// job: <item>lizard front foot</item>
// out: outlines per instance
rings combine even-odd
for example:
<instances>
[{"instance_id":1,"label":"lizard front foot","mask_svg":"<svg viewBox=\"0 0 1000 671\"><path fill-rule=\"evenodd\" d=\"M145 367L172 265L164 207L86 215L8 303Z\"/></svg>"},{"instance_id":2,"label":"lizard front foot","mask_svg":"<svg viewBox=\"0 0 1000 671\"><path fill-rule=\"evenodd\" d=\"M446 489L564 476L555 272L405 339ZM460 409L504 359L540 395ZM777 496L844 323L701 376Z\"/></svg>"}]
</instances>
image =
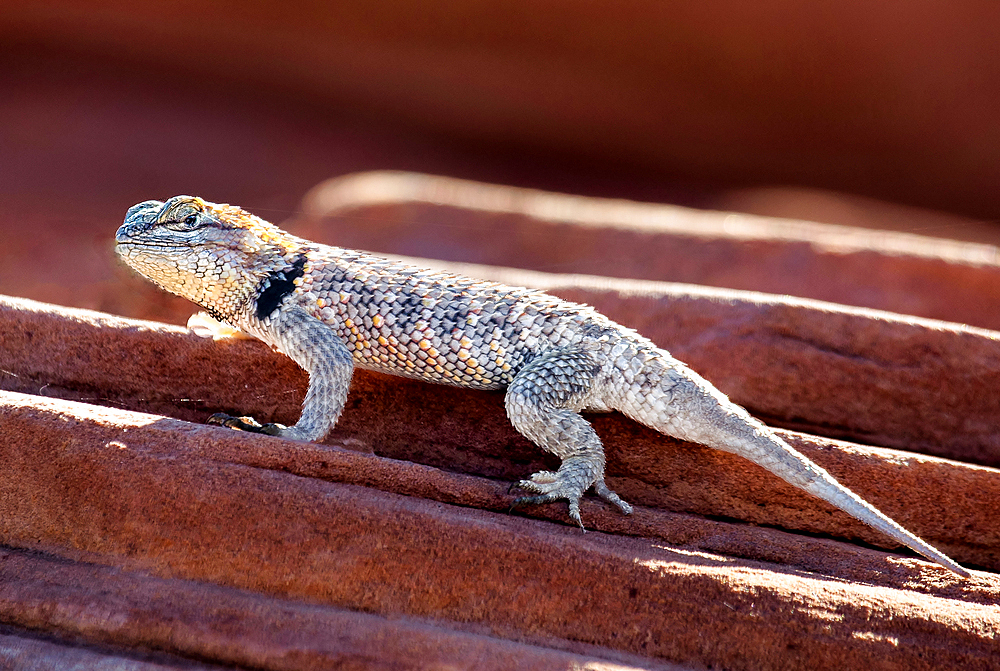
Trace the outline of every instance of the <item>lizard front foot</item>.
<instances>
[{"instance_id":1,"label":"lizard front foot","mask_svg":"<svg viewBox=\"0 0 1000 671\"><path fill-rule=\"evenodd\" d=\"M560 468L560 472L541 471L532 475L530 479L518 482L515 486L536 495L532 496L519 497L512 503L512 508L528 505L538 505L564 499L568 501L570 517L582 530L586 531L580 513L580 500L588 485L581 486L577 478L572 477L572 471L567 472ZM607 487L601 477L594 484L595 492L604 500L615 505L623 514L630 514L633 508Z\"/></svg>"},{"instance_id":2,"label":"lizard front foot","mask_svg":"<svg viewBox=\"0 0 1000 671\"><path fill-rule=\"evenodd\" d=\"M241 417L232 416L224 413L215 413L208 418L207 423L213 425L224 426L234 430L258 433L275 436L281 436L288 429L284 425L273 423L262 424L253 418L245 416Z\"/></svg>"}]
</instances>

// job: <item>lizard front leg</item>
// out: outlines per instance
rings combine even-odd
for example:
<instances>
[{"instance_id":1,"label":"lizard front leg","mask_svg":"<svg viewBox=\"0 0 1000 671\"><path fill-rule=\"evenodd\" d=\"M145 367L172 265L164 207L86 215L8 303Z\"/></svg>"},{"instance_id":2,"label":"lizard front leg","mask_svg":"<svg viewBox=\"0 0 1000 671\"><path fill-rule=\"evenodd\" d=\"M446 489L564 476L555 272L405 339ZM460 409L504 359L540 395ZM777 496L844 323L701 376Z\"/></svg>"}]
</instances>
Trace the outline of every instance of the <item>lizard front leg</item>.
<instances>
[{"instance_id":1,"label":"lizard front leg","mask_svg":"<svg viewBox=\"0 0 1000 671\"><path fill-rule=\"evenodd\" d=\"M569 516L583 529L579 508L579 499L593 485L597 494L627 514L633 509L607 487L604 481L605 456L602 444L592 426L578 414L601 366L586 350L561 348L544 354L527 364L515 377L508 388L505 400L507 413L514 427L531 441L561 458L562 462L557 472L541 471L518 483L519 487L536 495L517 499L514 505L536 504L565 499L569 502Z\"/></svg>"},{"instance_id":2,"label":"lizard front leg","mask_svg":"<svg viewBox=\"0 0 1000 671\"><path fill-rule=\"evenodd\" d=\"M312 442L324 438L337 421L346 402L354 365L351 353L330 327L311 315L302 306L286 305L277 310L260 324L260 331L267 343L272 344L309 373L309 384L299 421L291 427L275 424L261 424L249 417L233 417L219 412L208 419L209 423L222 425L239 430L250 431Z\"/></svg>"}]
</instances>

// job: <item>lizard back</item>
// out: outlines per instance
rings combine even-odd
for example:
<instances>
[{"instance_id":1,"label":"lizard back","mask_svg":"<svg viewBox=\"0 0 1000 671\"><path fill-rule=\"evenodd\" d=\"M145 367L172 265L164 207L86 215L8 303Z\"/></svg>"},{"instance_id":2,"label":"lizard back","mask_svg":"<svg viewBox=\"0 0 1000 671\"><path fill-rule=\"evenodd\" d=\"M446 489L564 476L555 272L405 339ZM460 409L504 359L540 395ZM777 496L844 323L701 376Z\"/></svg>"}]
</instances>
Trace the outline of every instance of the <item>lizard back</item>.
<instances>
[{"instance_id":1,"label":"lizard back","mask_svg":"<svg viewBox=\"0 0 1000 671\"><path fill-rule=\"evenodd\" d=\"M291 298L333 329L346 344L360 367L447 384L484 389L505 388L527 361L547 349L566 346L583 339L594 327L609 326L611 322L589 307L560 300L542 292L420 268L357 251L315 244L306 254L306 272L296 280L296 289Z\"/></svg>"}]
</instances>

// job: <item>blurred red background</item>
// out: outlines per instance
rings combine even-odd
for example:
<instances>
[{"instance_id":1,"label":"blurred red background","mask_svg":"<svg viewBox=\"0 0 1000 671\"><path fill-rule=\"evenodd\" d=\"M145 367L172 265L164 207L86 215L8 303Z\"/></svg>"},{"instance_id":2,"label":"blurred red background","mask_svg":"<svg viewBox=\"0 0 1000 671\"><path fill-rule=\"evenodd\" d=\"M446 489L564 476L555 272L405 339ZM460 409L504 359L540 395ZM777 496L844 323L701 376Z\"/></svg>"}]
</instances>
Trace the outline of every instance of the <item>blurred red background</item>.
<instances>
[{"instance_id":1,"label":"blurred red background","mask_svg":"<svg viewBox=\"0 0 1000 671\"><path fill-rule=\"evenodd\" d=\"M990 2L842 2L833 5L779 1L749 4L724 0L689 2L455 2L130 2L48 0L0 6L0 228L7 243L0 254L0 291L45 299L59 299L59 268L89 263L79 250L108 241L126 207L141 200L189 192L242 205L278 222L293 213L306 189L331 176L374 168L406 169L582 194L624 197L898 229L974 240L997 241L990 219L1000 213L1000 136L996 123L1000 89L1000 64L995 47L1000 6Z\"/></svg>"}]
</instances>

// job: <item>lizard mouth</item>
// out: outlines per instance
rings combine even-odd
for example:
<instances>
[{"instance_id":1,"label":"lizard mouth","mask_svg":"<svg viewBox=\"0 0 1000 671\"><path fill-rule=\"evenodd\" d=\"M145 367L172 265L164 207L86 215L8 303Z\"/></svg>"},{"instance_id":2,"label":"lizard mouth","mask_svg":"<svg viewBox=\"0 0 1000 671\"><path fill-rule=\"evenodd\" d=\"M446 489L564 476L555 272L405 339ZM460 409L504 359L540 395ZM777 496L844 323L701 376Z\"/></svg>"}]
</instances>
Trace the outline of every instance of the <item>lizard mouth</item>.
<instances>
[{"instance_id":1,"label":"lizard mouth","mask_svg":"<svg viewBox=\"0 0 1000 671\"><path fill-rule=\"evenodd\" d=\"M184 245L169 243L165 243L145 241L130 240L116 241L116 247L137 247L141 248L148 247L152 247L160 249L167 248L180 248L185 247Z\"/></svg>"},{"instance_id":2,"label":"lizard mouth","mask_svg":"<svg viewBox=\"0 0 1000 671\"><path fill-rule=\"evenodd\" d=\"M185 254L189 249L182 245L145 241L139 241L130 239L116 240L115 249L115 254L131 265L133 261L146 256L161 256L167 258L177 255Z\"/></svg>"}]
</instances>

